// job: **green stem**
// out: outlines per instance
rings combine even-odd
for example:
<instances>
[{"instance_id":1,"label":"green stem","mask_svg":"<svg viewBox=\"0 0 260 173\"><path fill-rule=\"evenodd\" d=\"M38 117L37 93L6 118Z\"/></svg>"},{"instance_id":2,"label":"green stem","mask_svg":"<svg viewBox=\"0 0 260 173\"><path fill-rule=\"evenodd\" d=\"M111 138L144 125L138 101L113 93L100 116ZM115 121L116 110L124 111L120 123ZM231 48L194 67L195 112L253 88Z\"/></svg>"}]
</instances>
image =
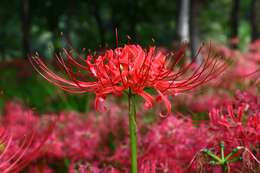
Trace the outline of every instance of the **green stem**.
<instances>
[{"instance_id":1,"label":"green stem","mask_svg":"<svg viewBox=\"0 0 260 173\"><path fill-rule=\"evenodd\" d=\"M203 153L204 151L205 153L216 161L220 163L223 161L217 156L209 150L208 149L204 149Z\"/></svg>"},{"instance_id":2,"label":"green stem","mask_svg":"<svg viewBox=\"0 0 260 173\"><path fill-rule=\"evenodd\" d=\"M221 152L221 159L224 160L225 159L224 152L224 142L222 140L220 144Z\"/></svg>"},{"instance_id":3,"label":"green stem","mask_svg":"<svg viewBox=\"0 0 260 173\"><path fill-rule=\"evenodd\" d=\"M220 161L222 169L222 173L226 173L227 171L227 166L224 153L225 146L223 141L220 142L221 156L221 161L222 159L221 163Z\"/></svg>"},{"instance_id":4,"label":"green stem","mask_svg":"<svg viewBox=\"0 0 260 173\"><path fill-rule=\"evenodd\" d=\"M222 173L227 173L227 165L225 164L223 164L221 165L222 169Z\"/></svg>"},{"instance_id":5,"label":"green stem","mask_svg":"<svg viewBox=\"0 0 260 173\"><path fill-rule=\"evenodd\" d=\"M233 151L229 153L228 156L226 156L225 160L228 161L233 155L239 151L236 147L235 149L231 150Z\"/></svg>"},{"instance_id":6,"label":"green stem","mask_svg":"<svg viewBox=\"0 0 260 173\"><path fill-rule=\"evenodd\" d=\"M134 96L130 88L129 91L128 95L129 111L129 123L130 137L131 155L131 173L136 173L138 172L137 165L137 138L136 134L137 130L136 119L136 109Z\"/></svg>"}]
</instances>

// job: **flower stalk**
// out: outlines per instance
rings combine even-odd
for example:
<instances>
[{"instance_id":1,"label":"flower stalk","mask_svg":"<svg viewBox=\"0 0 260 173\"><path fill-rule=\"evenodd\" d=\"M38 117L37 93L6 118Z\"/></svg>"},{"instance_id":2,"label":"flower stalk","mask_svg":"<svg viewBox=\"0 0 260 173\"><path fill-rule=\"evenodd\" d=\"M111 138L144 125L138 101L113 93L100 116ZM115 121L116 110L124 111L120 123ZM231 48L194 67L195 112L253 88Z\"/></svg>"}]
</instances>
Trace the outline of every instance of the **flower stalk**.
<instances>
[{"instance_id":1,"label":"flower stalk","mask_svg":"<svg viewBox=\"0 0 260 173\"><path fill-rule=\"evenodd\" d=\"M209 150L207 149L205 149L202 151L212 159L214 159L209 162L213 165L220 165L222 170L222 173L227 173L228 171L228 164L231 163L241 161L241 157L236 157L233 159L230 158L240 150L243 149L238 147L237 147L232 150L226 157L225 154L225 146L223 141L221 141L220 144L220 149L221 155L220 157L216 155Z\"/></svg>"},{"instance_id":2,"label":"flower stalk","mask_svg":"<svg viewBox=\"0 0 260 173\"><path fill-rule=\"evenodd\" d=\"M136 136L137 131L136 116L136 112L135 97L130 88L129 90L128 96L129 112L129 124L130 138L131 156L131 173L137 173L138 168L137 163L137 134Z\"/></svg>"}]
</instances>

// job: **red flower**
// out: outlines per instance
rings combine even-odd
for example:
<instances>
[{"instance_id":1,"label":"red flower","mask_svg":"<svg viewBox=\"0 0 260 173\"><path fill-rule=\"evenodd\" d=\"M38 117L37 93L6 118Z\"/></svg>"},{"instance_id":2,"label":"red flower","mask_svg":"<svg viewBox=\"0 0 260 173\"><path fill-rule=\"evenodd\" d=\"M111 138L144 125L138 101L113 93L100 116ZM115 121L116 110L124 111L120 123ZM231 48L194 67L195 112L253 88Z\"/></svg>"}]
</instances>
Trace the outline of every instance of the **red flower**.
<instances>
[{"instance_id":1,"label":"red flower","mask_svg":"<svg viewBox=\"0 0 260 173\"><path fill-rule=\"evenodd\" d=\"M177 52L168 54L154 47L150 47L147 51L138 45L126 45L112 50L107 50L104 54L97 56L89 55L85 58L79 57L81 62L74 60L72 53L64 49L64 53L67 58L67 64L59 55L57 58L60 64L67 74L68 78L62 77L49 69L39 57L38 55L34 56L30 59L33 66L44 78L66 91L74 93L93 92L96 94L96 108L100 110L105 110L104 103L106 96L109 94L121 95L125 91L129 89L134 93L143 97L146 100L145 107L151 107L154 101L154 97L144 90L148 88L151 88L157 91L158 94L157 101L163 100L169 113L172 108L167 96L171 95L174 96L178 94L192 89L218 76L227 66L227 64L221 62L216 59L207 57L203 63L198 65L193 62L180 66L178 65L180 61L184 56L185 52L185 46L181 47Z\"/></svg>"},{"instance_id":2,"label":"red flower","mask_svg":"<svg viewBox=\"0 0 260 173\"><path fill-rule=\"evenodd\" d=\"M42 131L41 136L35 126L30 123L25 125L20 123L26 122L22 116L24 122L16 122L20 120L13 119L14 122L8 122L8 118L4 125L0 126L0 173L16 173L20 171L25 167L32 161L38 157L41 152L43 145L48 138L53 128L54 123L48 127L47 131ZM30 117L31 119L31 114ZM33 120L28 120L31 121Z\"/></svg>"}]
</instances>

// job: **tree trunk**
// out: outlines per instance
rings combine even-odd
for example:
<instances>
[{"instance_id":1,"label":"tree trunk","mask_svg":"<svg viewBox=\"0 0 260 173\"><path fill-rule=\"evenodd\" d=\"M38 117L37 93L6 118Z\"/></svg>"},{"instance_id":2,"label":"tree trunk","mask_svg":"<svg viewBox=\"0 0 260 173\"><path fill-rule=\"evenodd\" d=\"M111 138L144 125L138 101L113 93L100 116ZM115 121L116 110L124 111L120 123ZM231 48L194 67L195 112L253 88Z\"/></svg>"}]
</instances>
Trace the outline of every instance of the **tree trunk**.
<instances>
[{"instance_id":1,"label":"tree trunk","mask_svg":"<svg viewBox=\"0 0 260 173\"><path fill-rule=\"evenodd\" d=\"M181 42L185 41L189 42L190 41L189 34L189 12L190 0L180 0L179 3L180 3L179 6L180 7L179 10L177 29L178 38Z\"/></svg>"},{"instance_id":2,"label":"tree trunk","mask_svg":"<svg viewBox=\"0 0 260 173\"><path fill-rule=\"evenodd\" d=\"M5 49L6 51L4 41L3 41L1 42L0 43L0 57L1 59L0 60L3 61L5 60ZM0 30L0 38L4 39L4 38L6 34L5 35L5 30Z\"/></svg>"},{"instance_id":3,"label":"tree trunk","mask_svg":"<svg viewBox=\"0 0 260 173\"><path fill-rule=\"evenodd\" d=\"M106 39L105 36L105 27L102 19L100 13L100 9L97 3L98 2L93 1L89 1L90 6L91 4L90 8L91 6L90 12L91 10L92 14L94 17L97 23L98 28L100 37L100 42L102 43L100 43L102 47L105 46Z\"/></svg>"},{"instance_id":4,"label":"tree trunk","mask_svg":"<svg viewBox=\"0 0 260 173\"><path fill-rule=\"evenodd\" d=\"M236 48L238 47L239 39L239 12L240 4L240 0L233 0L233 3L230 15L230 44L231 48Z\"/></svg>"},{"instance_id":5,"label":"tree trunk","mask_svg":"<svg viewBox=\"0 0 260 173\"><path fill-rule=\"evenodd\" d=\"M256 8L260 6L259 4L260 4L259 2L258 4L256 0L251 0L251 6L249 12L250 10L250 17L251 33L251 42L253 42L259 38L258 22L257 19L257 11L259 8L258 9Z\"/></svg>"},{"instance_id":6,"label":"tree trunk","mask_svg":"<svg viewBox=\"0 0 260 173\"><path fill-rule=\"evenodd\" d=\"M117 13L117 9L116 9L114 4L111 4L111 7L110 8L111 8L111 11L112 13L111 13L111 19L110 19L110 22L111 22L111 33L119 32L117 34L115 34L115 37L117 35L118 38L115 39L115 47L114 48L117 48L119 45L118 45L119 43L118 42L120 40L120 37L119 36L120 35L121 23L123 22L120 20L120 18L119 19L117 15L118 13ZM119 34L118 36L117 34ZM118 39L119 39L119 40Z\"/></svg>"},{"instance_id":7,"label":"tree trunk","mask_svg":"<svg viewBox=\"0 0 260 173\"><path fill-rule=\"evenodd\" d=\"M72 0L69 0L69 6L67 10L67 14L65 24L66 22L66 27L64 33L65 41L66 41L68 45L72 47L72 43L71 34L70 36L71 32L71 25L72 27L71 19L74 15L75 13L76 7L75 3L77 3Z\"/></svg>"},{"instance_id":8,"label":"tree trunk","mask_svg":"<svg viewBox=\"0 0 260 173\"><path fill-rule=\"evenodd\" d=\"M30 22L29 5L29 0L22 0L21 3L21 24L22 36L22 40L23 54L24 58L26 58L28 54L29 54L31 50L30 39Z\"/></svg>"},{"instance_id":9,"label":"tree trunk","mask_svg":"<svg viewBox=\"0 0 260 173\"><path fill-rule=\"evenodd\" d=\"M131 8L130 9L130 13L131 11L130 15L131 17L129 29L129 33L131 34L130 36L132 40L132 41L136 41L136 35L137 37L136 29L138 20L138 16L137 15L139 10L138 7L138 1L136 0L132 0L130 3L132 4L129 4Z\"/></svg>"},{"instance_id":10,"label":"tree trunk","mask_svg":"<svg viewBox=\"0 0 260 173\"><path fill-rule=\"evenodd\" d=\"M191 0L190 5L190 13L189 27L190 41L191 53L191 57L196 60L197 63L201 63L202 60L200 55L197 55L200 45L199 28L199 16L200 6L201 8L200 0Z\"/></svg>"}]
</instances>

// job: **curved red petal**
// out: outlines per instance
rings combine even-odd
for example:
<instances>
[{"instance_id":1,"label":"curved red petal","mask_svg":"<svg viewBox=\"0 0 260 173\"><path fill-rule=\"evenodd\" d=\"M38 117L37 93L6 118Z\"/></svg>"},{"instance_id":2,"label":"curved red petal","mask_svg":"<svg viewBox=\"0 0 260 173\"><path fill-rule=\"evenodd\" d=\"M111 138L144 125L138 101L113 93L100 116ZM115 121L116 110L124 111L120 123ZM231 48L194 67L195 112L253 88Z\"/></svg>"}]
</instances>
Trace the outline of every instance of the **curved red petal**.
<instances>
[{"instance_id":1,"label":"curved red petal","mask_svg":"<svg viewBox=\"0 0 260 173\"><path fill-rule=\"evenodd\" d=\"M145 105L144 103L145 108L151 108L153 104L153 100L154 100L153 96L152 96L149 94L143 91L136 93L145 99Z\"/></svg>"},{"instance_id":2,"label":"curved red petal","mask_svg":"<svg viewBox=\"0 0 260 173\"><path fill-rule=\"evenodd\" d=\"M164 95L161 91L157 90L157 91L159 94L160 99L162 99L162 101L163 101L165 105L167 110L167 114L163 114L161 111L160 115L161 117L165 117L169 115L171 111L171 104L168 98L166 98L168 97Z\"/></svg>"},{"instance_id":3,"label":"curved red petal","mask_svg":"<svg viewBox=\"0 0 260 173\"><path fill-rule=\"evenodd\" d=\"M96 96L95 101L95 109L99 111L100 112L105 112L107 109L105 105L105 97L103 96Z\"/></svg>"}]
</instances>

